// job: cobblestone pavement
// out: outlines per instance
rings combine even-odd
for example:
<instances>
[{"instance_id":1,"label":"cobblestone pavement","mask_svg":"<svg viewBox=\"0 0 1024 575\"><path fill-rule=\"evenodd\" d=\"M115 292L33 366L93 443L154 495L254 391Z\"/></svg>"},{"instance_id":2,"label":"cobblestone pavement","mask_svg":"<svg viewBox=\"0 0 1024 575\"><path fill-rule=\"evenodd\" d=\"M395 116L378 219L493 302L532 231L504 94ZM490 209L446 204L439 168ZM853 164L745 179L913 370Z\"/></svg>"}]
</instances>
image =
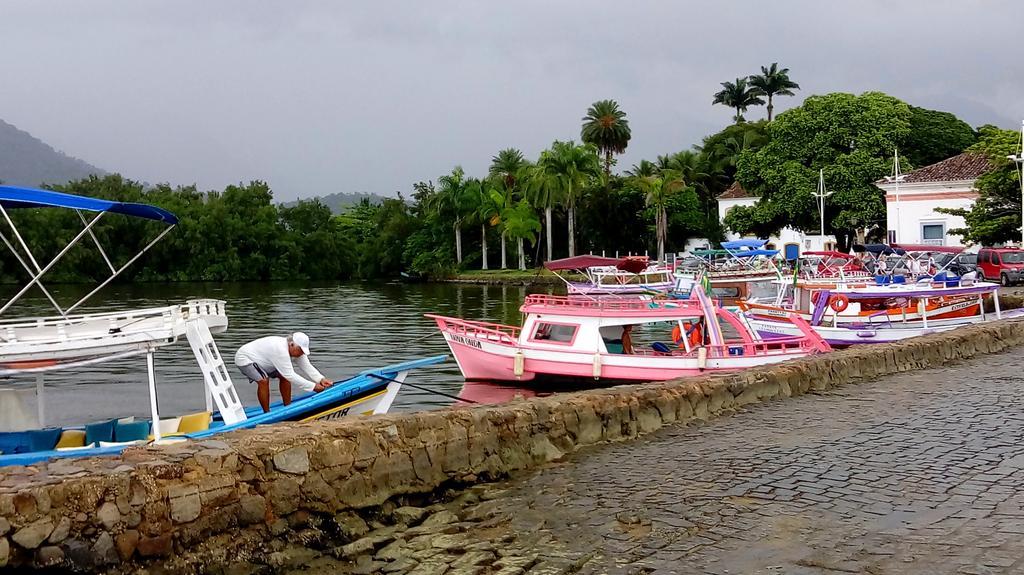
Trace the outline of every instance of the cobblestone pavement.
<instances>
[{"instance_id":1,"label":"cobblestone pavement","mask_svg":"<svg viewBox=\"0 0 1024 575\"><path fill-rule=\"evenodd\" d=\"M774 402L697 426L669 428L643 440L594 448L509 484L500 502L516 532L549 535L555 547L594 554L582 567L581 573L748 573L752 574L891 573L1024 573L1024 356L1016 350L949 367L902 375L882 381L850 386L829 393Z\"/></svg>"}]
</instances>

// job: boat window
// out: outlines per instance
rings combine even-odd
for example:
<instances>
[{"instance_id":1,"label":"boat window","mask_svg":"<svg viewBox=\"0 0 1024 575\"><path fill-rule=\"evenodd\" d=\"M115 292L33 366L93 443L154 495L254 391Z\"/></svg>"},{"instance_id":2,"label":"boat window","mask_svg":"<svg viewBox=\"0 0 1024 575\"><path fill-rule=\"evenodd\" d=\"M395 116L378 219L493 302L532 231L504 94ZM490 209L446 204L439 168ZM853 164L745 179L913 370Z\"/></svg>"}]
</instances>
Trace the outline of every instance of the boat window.
<instances>
[{"instance_id":1,"label":"boat window","mask_svg":"<svg viewBox=\"0 0 1024 575\"><path fill-rule=\"evenodd\" d=\"M537 324L532 340L539 341L547 341L563 343L571 343L577 330L578 326L565 324L556 324L541 322Z\"/></svg>"}]
</instances>

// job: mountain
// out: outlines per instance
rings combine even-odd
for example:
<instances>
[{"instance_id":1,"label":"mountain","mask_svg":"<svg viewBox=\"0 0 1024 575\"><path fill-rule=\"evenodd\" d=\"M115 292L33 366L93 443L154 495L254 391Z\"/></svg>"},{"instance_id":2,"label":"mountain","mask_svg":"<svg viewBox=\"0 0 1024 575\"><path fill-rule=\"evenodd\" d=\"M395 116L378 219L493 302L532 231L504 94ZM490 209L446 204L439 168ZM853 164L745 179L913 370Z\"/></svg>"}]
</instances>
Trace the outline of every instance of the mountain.
<instances>
[{"instance_id":1,"label":"mountain","mask_svg":"<svg viewBox=\"0 0 1024 575\"><path fill-rule=\"evenodd\" d=\"M333 214L340 214L350 207L360 202L364 199L368 199L371 204L381 204L386 197L371 193L333 193L327 195L308 199L319 199L321 203L330 208ZM291 206L296 205L297 201L283 203L284 206Z\"/></svg>"},{"instance_id":2,"label":"mountain","mask_svg":"<svg viewBox=\"0 0 1024 575\"><path fill-rule=\"evenodd\" d=\"M93 174L102 175L106 172L83 161L60 152L36 138L12 125L0 120L0 181L4 184L33 187L46 183L53 184L62 184L72 180L81 179Z\"/></svg>"}]
</instances>

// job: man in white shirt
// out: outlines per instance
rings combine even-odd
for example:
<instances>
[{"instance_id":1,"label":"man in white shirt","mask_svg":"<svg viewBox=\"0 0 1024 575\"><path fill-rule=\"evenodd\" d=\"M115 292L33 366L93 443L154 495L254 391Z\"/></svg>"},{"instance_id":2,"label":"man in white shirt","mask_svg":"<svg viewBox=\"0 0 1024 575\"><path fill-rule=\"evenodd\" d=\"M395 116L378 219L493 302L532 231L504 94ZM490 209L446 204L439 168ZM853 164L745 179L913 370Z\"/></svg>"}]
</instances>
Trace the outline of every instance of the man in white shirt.
<instances>
[{"instance_id":1,"label":"man in white shirt","mask_svg":"<svg viewBox=\"0 0 1024 575\"><path fill-rule=\"evenodd\" d=\"M235 362L239 369L250 381L257 384L257 398L264 412L270 412L270 392L269 381L272 376L278 379L283 405L289 405L291 401L291 382L295 383L304 391L320 392L332 386L332 382L315 369L309 360L309 338L305 333L296 332L287 337L273 336L264 337L245 344L236 352ZM293 358L301 375L293 368L292 362Z\"/></svg>"}]
</instances>

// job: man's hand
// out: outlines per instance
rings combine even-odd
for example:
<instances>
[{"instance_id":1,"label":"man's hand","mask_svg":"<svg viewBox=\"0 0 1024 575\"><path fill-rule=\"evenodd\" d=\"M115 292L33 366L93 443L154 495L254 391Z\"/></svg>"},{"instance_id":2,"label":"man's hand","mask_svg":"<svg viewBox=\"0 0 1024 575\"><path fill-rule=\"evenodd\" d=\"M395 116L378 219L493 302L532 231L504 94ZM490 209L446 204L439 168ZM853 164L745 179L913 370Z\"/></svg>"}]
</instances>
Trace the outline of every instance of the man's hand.
<instances>
[{"instance_id":1,"label":"man's hand","mask_svg":"<svg viewBox=\"0 0 1024 575\"><path fill-rule=\"evenodd\" d=\"M332 386L333 382L324 378L314 387L314 392L318 393Z\"/></svg>"}]
</instances>

